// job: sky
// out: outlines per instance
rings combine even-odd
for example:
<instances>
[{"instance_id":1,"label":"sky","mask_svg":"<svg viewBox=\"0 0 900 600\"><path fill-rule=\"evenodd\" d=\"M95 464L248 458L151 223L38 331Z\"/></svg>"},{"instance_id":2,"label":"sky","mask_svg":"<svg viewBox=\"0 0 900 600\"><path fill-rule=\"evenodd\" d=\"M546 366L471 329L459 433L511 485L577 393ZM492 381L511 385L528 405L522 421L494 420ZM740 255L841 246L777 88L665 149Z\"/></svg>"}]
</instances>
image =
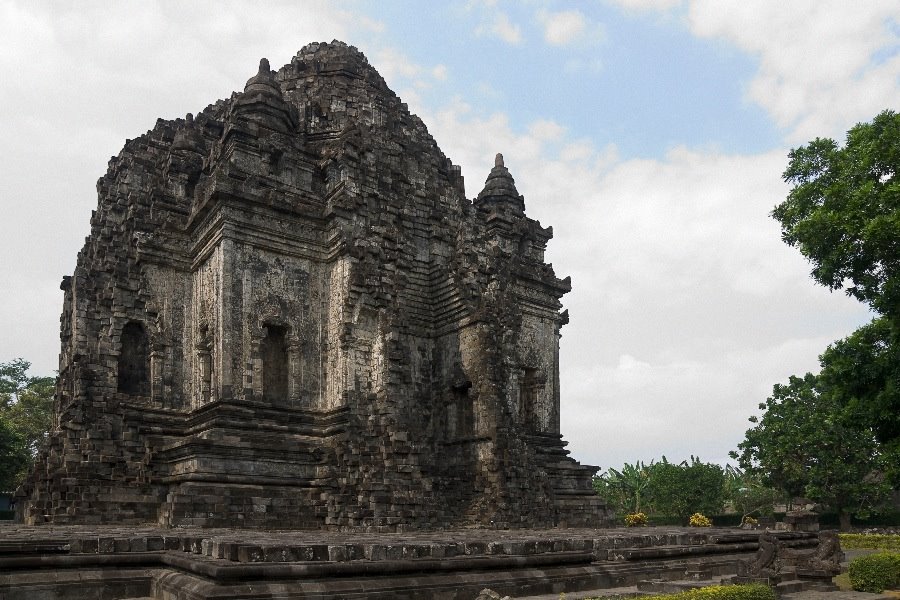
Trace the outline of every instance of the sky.
<instances>
[{"instance_id":1,"label":"sky","mask_svg":"<svg viewBox=\"0 0 900 600\"><path fill-rule=\"evenodd\" d=\"M820 136L843 140L848 128L900 103L900 6L895 1L759 0L456 1L114 2L0 1L0 291L0 363L20 356L32 362L32 374L51 374L57 368L62 276L71 274L97 201L95 183L126 141L151 129L158 117L174 120L241 89L265 56L277 70L308 42L341 40L360 49L398 95L421 117L445 154L462 167L468 198L480 192L497 152L502 152L531 217L555 229L546 255L559 277L572 276L573 290L562 299L571 319L561 338L562 431L575 459L605 468L663 457L724 463L775 384L818 368L819 353L872 318L863 304L814 284L804 257L781 241L779 225L769 215L790 189L782 180L789 150Z\"/></svg>"}]
</instances>

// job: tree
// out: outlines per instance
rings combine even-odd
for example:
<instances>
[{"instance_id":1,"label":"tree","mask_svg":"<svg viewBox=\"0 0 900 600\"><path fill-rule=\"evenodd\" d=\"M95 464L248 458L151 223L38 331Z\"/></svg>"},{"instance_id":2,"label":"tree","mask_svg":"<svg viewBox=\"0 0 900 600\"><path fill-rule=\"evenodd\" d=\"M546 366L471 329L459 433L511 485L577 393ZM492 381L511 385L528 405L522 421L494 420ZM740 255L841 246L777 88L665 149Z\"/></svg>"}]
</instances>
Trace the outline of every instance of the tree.
<instances>
[{"instance_id":1,"label":"tree","mask_svg":"<svg viewBox=\"0 0 900 600\"><path fill-rule=\"evenodd\" d=\"M833 391L833 398L842 405L850 418L872 425L879 440L900 450L900 177L900 114L885 110L869 123L858 124L848 132L845 145L841 147L832 139L820 138L791 151L789 164L783 175L785 181L793 185L786 200L775 208L772 214L781 224L783 240L800 250L813 263L812 275L816 281L832 290L844 288L848 294L866 303L881 316L845 339L834 343L822 356L822 379Z\"/></svg>"},{"instance_id":2,"label":"tree","mask_svg":"<svg viewBox=\"0 0 900 600\"><path fill-rule=\"evenodd\" d=\"M55 383L55 379L51 377L31 377L26 374L31 364L20 358L6 363L0 363L0 490L8 491L17 487L26 474L46 437L52 421L52 405Z\"/></svg>"},{"instance_id":3,"label":"tree","mask_svg":"<svg viewBox=\"0 0 900 600\"><path fill-rule=\"evenodd\" d=\"M608 472L610 484L618 487L629 511L637 513L642 511L642 502L645 493L650 483L650 473L654 464L652 460L649 466L639 461L633 465L625 463L621 471L610 468Z\"/></svg>"},{"instance_id":4,"label":"tree","mask_svg":"<svg viewBox=\"0 0 900 600\"><path fill-rule=\"evenodd\" d=\"M744 517L756 515L771 515L774 509L774 505L778 492L773 488L765 485L757 474L742 470L729 464L725 466L724 473L725 482L724 491L725 501L731 504L732 508Z\"/></svg>"},{"instance_id":5,"label":"tree","mask_svg":"<svg viewBox=\"0 0 900 600\"><path fill-rule=\"evenodd\" d=\"M723 470L719 465L701 462L699 458L691 456L691 462L684 461L679 464L668 463L664 455L662 461L654 465L651 471L651 478L650 492L655 510L660 514L678 517L686 522L690 515L696 511L707 515L719 513L724 505L725 495L725 478Z\"/></svg>"},{"instance_id":6,"label":"tree","mask_svg":"<svg viewBox=\"0 0 900 600\"><path fill-rule=\"evenodd\" d=\"M759 407L765 411L761 419L750 417L756 425L746 432L745 440L739 444L740 454L733 452L731 457L738 458L743 469L762 476L766 484L783 490L790 496L804 495L839 512L842 531L849 529L851 514L864 515L883 504L891 490L886 474L890 463L872 429L848 417L828 385L810 373L802 378L792 376L787 385L774 385L772 396Z\"/></svg>"},{"instance_id":7,"label":"tree","mask_svg":"<svg viewBox=\"0 0 900 600\"><path fill-rule=\"evenodd\" d=\"M0 492L6 492L14 490L19 485L21 474L27 466L27 457L22 441L0 416Z\"/></svg>"},{"instance_id":8,"label":"tree","mask_svg":"<svg viewBox=\"0 0 900 600\"><path fill-rule=\"evenodd\" d=\"M653 466L653 460L648 466L639 461L632 465L625 462L621 470L610 468L600 476L593 478L593 488L605 500L607 505L620 513L642 512L645 501L645 493L650 483L650 472Z\"/></svg>"},{"instance_id":9,"label":"tree","mask_svg":"<svg viewBox=\"0 0 900 600\"><path fill-rule=\"evenodd\" d=\"M878 317L849 336L830 345L820 357L821 371L818 378L821 383L844 409L848 418L856 420L859 427L871 427L879 440L890 444L900 441L900 341L897 337L898 331L887 317Z\"/></svg>"},{"instance_id":10,"label":"tree","mask_svg":"<svg viewBox=\"0 0 900 600\"><path fill-rule=\"evenodd\" d=\"M900 313L900 181L900 114L885 110L871 122L858 124L849 131L843 148L830 138L819 138L790 152L790 162L782 177L793 186L786 200L774 209L773 216L781 223L783 240L800 250L813 264L812 277L832 290L846 288L847 293L868 304L877 312L897 318Z\"/></svg>"}]
</instances>

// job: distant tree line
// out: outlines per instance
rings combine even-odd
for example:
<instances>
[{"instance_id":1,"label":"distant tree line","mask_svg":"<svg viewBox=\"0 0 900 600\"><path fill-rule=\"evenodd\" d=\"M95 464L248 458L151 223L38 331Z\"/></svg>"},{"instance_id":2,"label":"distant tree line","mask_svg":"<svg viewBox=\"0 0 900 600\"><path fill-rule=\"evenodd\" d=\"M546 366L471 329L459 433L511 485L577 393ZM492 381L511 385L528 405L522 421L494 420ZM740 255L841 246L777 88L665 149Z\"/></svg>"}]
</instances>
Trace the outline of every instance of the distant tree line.
<instances>
[{"instance_id":1,"label":"distant tree line","mask_svg":"<svg viewBox=\"0 0 900 600\"><path fill-rule=\"evenodd\" d=\"M593 479L594 489L619 516L642 512L652 516L676 519L686 525L692 513L699 512L705 515L716 515L728 510L736 512L743 516L758 516L771 514L777 494L773 489L763 486L758 479L734 467L702 462L698 457L692 456L688 462L672 463L664 455L659 462L624 464L621 469L610 468Z\"/></svg>"}]
</instances>

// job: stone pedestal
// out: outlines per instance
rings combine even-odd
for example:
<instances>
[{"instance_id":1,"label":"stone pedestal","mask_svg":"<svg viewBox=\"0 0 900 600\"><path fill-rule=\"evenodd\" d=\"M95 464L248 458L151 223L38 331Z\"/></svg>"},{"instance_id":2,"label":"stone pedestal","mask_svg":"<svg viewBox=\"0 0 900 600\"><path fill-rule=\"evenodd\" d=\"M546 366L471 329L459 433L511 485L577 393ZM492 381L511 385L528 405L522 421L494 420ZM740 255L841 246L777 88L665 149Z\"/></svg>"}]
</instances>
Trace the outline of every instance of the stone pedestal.
<instances>
[{"instance_id":1,"label":"stone pedestal","mask_svg":"<svg viewBox=\"0 0 900 600\"><path fill-rule=\"evenodd\" d=\"M790 531L819 532L818 514L810 511L796 511L787 513L784 518L785 530Z\"/></svg>"}]
</instances>

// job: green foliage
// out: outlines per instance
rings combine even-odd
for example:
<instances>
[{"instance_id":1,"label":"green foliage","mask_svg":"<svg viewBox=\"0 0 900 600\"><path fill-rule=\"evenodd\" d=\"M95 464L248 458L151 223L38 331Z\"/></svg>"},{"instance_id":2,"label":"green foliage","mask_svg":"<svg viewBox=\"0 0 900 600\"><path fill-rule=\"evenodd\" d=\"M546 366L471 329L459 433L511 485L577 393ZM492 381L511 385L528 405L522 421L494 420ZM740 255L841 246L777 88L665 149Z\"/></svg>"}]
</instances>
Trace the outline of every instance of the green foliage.
<instances>
[{"instance_id":1,"label":"green foliage","mask_svg":"<svg viewBox=\"0 0 900 600\"><path fill-rule=\"evenodd\" d=\"M850 562L849 569L849 575L851 584L854 590L873 593L880 593L886 589L893 589L900 585L900 553L885 552L858 557Z\"/></svg>"},{"instance_id":2,"label":"green foliage","mask_svg":"<svg viewBox=\"0 0 900 600\"><path fill-rule=\"evenodd\" d=\"M673 594L653 595L652 600L775 600L776 596L773 589L766 585L756 584L746 585L715 585L692 589Z\"/></svg>"},{"instance_id":3,"label":"green foliage","mask_svg":"<svg viewBox=\"0 0 900 600\"><path fill-rule=\"evenodd\" d=\"M641 512L646 491L650 484L650 474L654 464L652 460L648 466L639 461L633 465L626 463L621 470L610 468L599 477L594 477L593 484L595 491L605 499L608 505L618 512Z\"/></svg>"},{"instance_id":4,"label":"green foliage","mask_svg":"<svg viewBox=\"0 0 900 600\"><path fill-rule=\"evenodd\" d=\"M724 504L724 493L725 478L723 470L720 466L710 463L702 463L699 458L692 456L690 464L686 461L676 465L664 459L652 467L650 493L655 511L662 514L679 517L685 523L693 512L713 513L720 512Z\"/></svg>"},{"instance_id":5,"label":"green foliage","mask_svg":"<svg viewBox=\"0 0 900 600\"><path fill-rule=\"evenodd\" d=\"M862 534L842 533L839 535L842 548L847 549L865 549L888 550L900 550L900 535L882 534Z\"/></svg>"},{"instance_id":6,"label":"green foliage","mask_svg":"<svg viewBox=\"0 0 900 600\"><path fill-rule=\"evenodd\" d=\"M55 383L55 379L51 377L31 377L26 374L31 364L20 358L7 363L0 363L0 491L11 491L18 486L31 466L33 460L47 436L52 420L52 405Z\"/></svg>"},{"instance_id":7,"label":"green foliage","mask_svg":"<svg viewBox=\"0 0 900 600\"><path fill-rule=\"evenodd\" d=\"M18 486L20 475L28 465L27 457L22 439L10 427L0 415L0 492L10 492Z\"/></svg>"},{"instance_id":8,"label":"green foliage","mask_svg":"<svg viewBox=\"0 0 900 600\"><path fill-rule=\"evenodd\" d=\"M713 514L721 511L726 495L726 481L723 469L717 465L704 463L692 455L691 462L684 461L678 464L671 463L663 456L661 462L625 464L621 470L611 468L593 480L594 489L614 511L620 514L649 513L654 514L654 522L671 518L683 525L691 513L698 510Z\"/></svg>"},{"instance_id":9,"label":"green foliage","mask_svg":"<svg viewBox=\"0 0 900 600\"><path fill-rule=\"evenodd\" d=\"M895 314L900 305L900 249L897 239L900 219L900 115L885 110L870 123L858 124L848 132L845 146L841 148L833 139L819 138L790 152L790 162L782 177L793 186L786 200L774 209L773 216L781 223L783 240L800 250L813 264L812 276L820 283L834 290L846 287L847 293L870 305L881 314Z\"/></svg>"},{"instance_id":10,"label":"green foliage","mask_svg":"<svg viewBox=\"0 0 900 600\"><path fill-rule=\"evenodd\" d=\"M791 151L784 179L793 186L786 200L771 213L781 223L783 240L800 250L812 262L814 279L833 290L844 288L848 294L866 303L881 316L845 339L834 343L822 356L822 377L835 392L838 401L853 418L872 427L882 443L900 447L900 282L900 115L887 110L868 123L858 124L848 132L845 146L841 147L833 140L820 138Z\"/></svg>"},{"instance_id":11,"label":"green foliage","mask_svg":"<svg viewBox=\"0 0 900 600\"><path fill-rule=\"evenodd\" d=\"M732 465L726 465L724 471L725 481L724 490L726 503L729 503L734 510L740 513L742 517L769 515L773 514L774 506L779 493L773 488L764 485L761 476L757 473L742 470Z\"/></svg>"},{"instance_id":12,"label":"green foliage","mask_svg":"<svg viewBox=\"0 0 900 600\"><path fill-rule=\"evenodd\" d=\"M900 344L898 322L885 317L878 317L849 336L830 345L820 357L821 371L819 378L822 385L827 387L849 418L855 419L860 425L871 427L881 442L900 441Z\"/></svg>"},{"instance_id":13,"label":"green foliage","mask_svg":"<svg viewBox=\"0 0 900 600\"><path fill-rule=\"evenodd\" d=\"M759 474L767 484L783 490L790 496L804 496L832 507L842 514L842 529L850 528L849 514L864 515L883 506L892 488L886 476L892 464L889 456L878 443L871 428L848 416L836 400L833 389L814 375L808 374L803 378L791 377L788 385L775 385L772 396L759 407L765 411L761 419L750 418L756 425L746 432L744 441L739 444L740 454L731 453L747 471Z\"/></svg>"}]
</instances>

